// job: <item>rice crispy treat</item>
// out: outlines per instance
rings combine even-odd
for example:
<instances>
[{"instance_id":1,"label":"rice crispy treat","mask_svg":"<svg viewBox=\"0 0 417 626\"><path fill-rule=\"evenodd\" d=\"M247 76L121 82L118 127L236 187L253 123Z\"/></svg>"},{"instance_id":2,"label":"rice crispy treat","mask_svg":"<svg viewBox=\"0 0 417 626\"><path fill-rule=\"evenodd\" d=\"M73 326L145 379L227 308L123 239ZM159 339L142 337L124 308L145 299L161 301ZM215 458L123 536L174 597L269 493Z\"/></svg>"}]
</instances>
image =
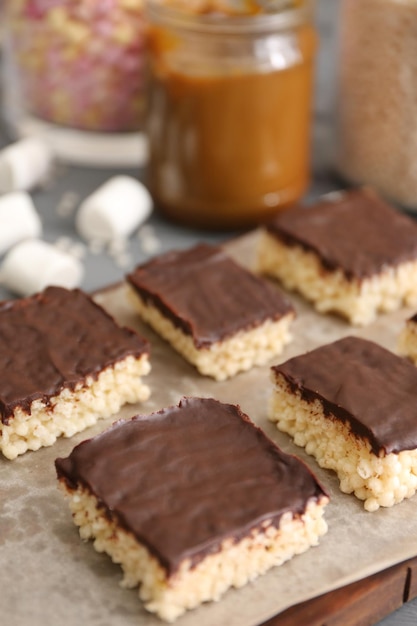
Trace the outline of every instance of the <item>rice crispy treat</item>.
<instances>
[{"instance_id":1,"label":"rice crispy treat","mask_svg":"<svg viewBox=\"0 0 417 626\"><path fill-rule=\"evenodd\" d=\"M390 312L403 306L417 304L417 223L411 218L389 206L370 189L364 188L330 194L309 208L298 206L279 214L263 229L258 251L258 268L260 272L278 278L286 288L297 291L314 304L318 312L335 312L345 317L354 325L366 325L372 322L379 312Z\"/></svg>"},{"instance_id":2,"label":"rice crispy treat","mask_svg":"<svg viewBox=\"0 0 417 626\"><path fill-rule=\"evenodd\" d=\"M296 444L305 448L306 452L315 457L321 467L335 471L339 479L341 492L351 493L364 502L365 510L374 511L381 507L390 507L415 494L417 487L417 369L408 361L370 341L353 337L348 337L304 354L272 368L272 378L275 385L270 408L270 417L280 431L290 434Z\"/></svg>"},{"instance_id":3,"label":"rice crispy treat","mask_svg":"<svg viewBox=\"0 0 417 626\"><path fill-rule=\"evenodd\" d=\"M398 350L400 354L407 357L417 366L417 313L407 320L403 329L400 334L399 339Z\"/></svg>"},{"instance_id":4,"label":"rice crispy treat","mask_svg":"<svg viewBox=\"0 0 417 626\"><path fill-rule=\"evenodd\" d=\"M136 268L127 278L135 306L141 318L167 341L202 374L220 381L231 377L256 365L263 365L282 352L284 347L291 339L289 328L294 317L294 309L278 290L265 279L255 275L231 259L221 248L205 244L201 244L184 251L173 251L155 258L147 263Z\"/></svg>"},{"instance_id":5,"label":"rice crispy treat","mask_svg":"<svg viewBox=\"0 0 417 626\"><path fill-rule=\"evenodd\" d=\"M69 437L96 423L97 419L107 417L117 412L123 404L141 401L149 397L149 389L140 379L150 371L148 343L131 330L119 327L114 319L81 290L69 290L58 287L49 287L43 291L28 298L0 303L0 358L2 375L0 382L0 450L7 459L13 459L29 450L35 450L53 444L59 436Z\"/></svg>"},{"instance_id":6,"label":"rice crispy treat","mask_svg":"<svg viewBox=\"0 0 417 626\"><path fill-rule=\"evenodd\" d=\"M147 416L139 415L126 422L117 422L106 432L77 446L67 458L55 460L60 486L69 497L73 518L83 539L93 539L96 551L105 552L123 568L125 587L139 586L139 594L147 610L167 621L173 621L187 610L208 601L219 600L229 587L241 587L269 569L316 545L328 528L323 516L328 496L307 467L295 457L285 454L256 427L238 406L223 404L213 399L183 398L178 405Z\"/></svg>"}]
</instances>

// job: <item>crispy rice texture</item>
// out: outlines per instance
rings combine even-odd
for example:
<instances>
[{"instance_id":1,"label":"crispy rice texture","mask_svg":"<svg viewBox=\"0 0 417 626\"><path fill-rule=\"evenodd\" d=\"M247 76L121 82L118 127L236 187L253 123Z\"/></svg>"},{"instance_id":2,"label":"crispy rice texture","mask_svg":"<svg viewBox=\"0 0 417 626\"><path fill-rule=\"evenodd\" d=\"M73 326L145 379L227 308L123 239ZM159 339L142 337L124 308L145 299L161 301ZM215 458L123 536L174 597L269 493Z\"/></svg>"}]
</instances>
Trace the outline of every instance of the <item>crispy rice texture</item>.
<instances>
[{"instance_id":1,"label":"crispy rice texture","mask_svg":"<svg viewBox=\"0 0 417 626\"><path fill-rule=\"evenodd\" d=\"M417 366L417 321L411 320L407 320L404 328L400 334L398 344L398 350L401 355L407 357Z\"/></svg>"},{"instance_id":2,"label":"crispy rice texture","mask_svg":"<svg viewBox=\"0 0 417 626\"><path fill-rule=\"evenodd\" d=\"M98 419L108 417L118 412L125 403L134 403L146 400L150 394L149 388L142 382L141 377L149 373L150 367L147 353L139 358L130 356L105 369L95 378L89 376L72 390L65 388L47 403L39 399L32 402L29 414L20 408L16 409L8 425L0 424L0 450L7 459L13 459L29 450L33 450L52 445L59 436L70 437L96 423Z\"/></svg>"},{"instance_id":3,"label":"crispy rice texture","mask_svg":"<svg viewBox=\"0 0 417 626\"><path fill-rule=\"evenodd\" d=\"M247 331L240 331L230 338L217 342L206 348L197 348L194 343L193 338L174 325L170 320L161 314L157 308L146 304L133 288L130 288L130 298L140 317L147 323L180 354L189 362L196 367L200 374L211 377L218 381L222 381L232 377L255 366L260 366L282 353L283 349L292 339L290 331L290 326L294 318L294 312L289 313L276 322L268 320L261 325Z\"/></svg>"},{"instance_id":4,"label":"crispy rice texture","mask_svg":"<svg viewBox=\"0 0 417 626\"><path fill-rule=\"evenodd\" d=\"M78 527L82 539L93 539L96 551L107 553L114 562L121 565L124 575L123 586L130 588L139 587L139 595L146 609L168 622L172 622L186 611L208 601L218 601L230 587L240 588L272 567L281 564L311 547L317 545L320 537L327 532L327 525L323 517L328 498L323 495L319 501L309 501L304 515L295 517L290 512L283 515L278 529L266 520L261 527L239 541L225 540L217 553L210 554L193 567L187 558L173 575L168 576L166 571L144 545L118 524L115 518L111 519L98 504L97 499L85 489L80 487L72 491L62 479L59 484L68 496L74 522Z\"/></svg>"},{"instance_id":5,"label":"crispy rice texture","mask_svg":"<svg viewBox=\"0 0 417 626\"><path fill-rule=\"evenodd\" d=\"M352 433L348 424L342 422L334 416L324 415L322 403L318 400L308 402L302 399L299 391L294 393L283 376L279 374L273 374L275 387L271 401L269 415L271 421L275 422L278 430L290 434L296 444L304 448L309 455L315 457L320 467L335 471L339 479L341 492L352 493L359 499L364 501L364 508L369 512L375 511L380 507L390 507L414 495L417 489L417 450L410 450L378 456L372 452L369 442Z\"/></svg>"},{"instance_id":6,"label":"crispy rice texture","mask_svg":"<svg viewBox=\"0 0 417 626\"><path fill-rule=\"evenodd\" d=\"M348 280L341 270L331 271L324 268L318 256L312 252L306 251L300 246L287 246L264 230L260 239L257 257L258 271L278 279L286 289L297 291L308 300L314 303L316 310L322 313L335 312L346 318L352 325L365 326L374 321L379 312L390 312L407 305L412 306L417 305L417 261L405 262L395 267L386 269L373 277L361 280Z\"/></svg>"}]
</instances>

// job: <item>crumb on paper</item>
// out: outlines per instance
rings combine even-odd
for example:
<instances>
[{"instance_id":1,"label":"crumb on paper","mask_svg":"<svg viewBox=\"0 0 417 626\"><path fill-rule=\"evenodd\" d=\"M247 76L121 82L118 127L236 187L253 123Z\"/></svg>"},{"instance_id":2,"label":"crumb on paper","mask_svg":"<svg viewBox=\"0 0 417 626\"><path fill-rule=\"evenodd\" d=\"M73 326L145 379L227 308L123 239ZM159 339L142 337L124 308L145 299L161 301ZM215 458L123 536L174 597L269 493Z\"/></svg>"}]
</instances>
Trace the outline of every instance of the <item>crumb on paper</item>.
<instances>
[{"instance_id":1,"label":"crumb on paper","mask_svg":"<svg viewBox=\"0 0 417 626\"><path fill-rule=\"evenodd\" d=\"M152 255L160 251L161 246L161 242L156 235L154 227L149 224L146 224L139 229L137 235L140 245L142 252L148 255Z\"/></svg>"},{"instance_id":2,"label":"crumb on paper","mask_svg":"<svg viewBox=\"0 0 417 626\"><path fill-rule=\"evenodd\" d=\"M70 217L75 211L80 199L80 197L78 193L74 191L66 191L62 196L56 208L56 212L61 218Z\"/></svg>"},{"instance_id":3,"label":"crumb on paper","mask_svg":"<svg viewBox=\"0 0 417 626\"><path fill-rule=\"evenodd\" d=\"M66 253L75 258L80 259L85 258L86 254L86 246L83 244L78 242L67 236L61 236L54 242L54 246L61 251Z\"/></svg>"}]
</instances>

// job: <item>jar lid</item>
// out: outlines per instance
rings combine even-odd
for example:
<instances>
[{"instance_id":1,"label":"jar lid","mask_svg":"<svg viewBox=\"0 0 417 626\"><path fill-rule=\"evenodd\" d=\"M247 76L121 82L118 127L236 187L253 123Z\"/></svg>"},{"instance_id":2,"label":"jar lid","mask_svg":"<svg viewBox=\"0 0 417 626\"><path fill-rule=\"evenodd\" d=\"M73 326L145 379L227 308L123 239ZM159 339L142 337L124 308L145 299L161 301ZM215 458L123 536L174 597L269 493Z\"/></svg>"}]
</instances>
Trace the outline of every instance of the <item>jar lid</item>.
<instances>
[{"instance_id":1,"label":"jar lid","mask_svg":"<svg viewBox=\"0 0 417 626\"><path fill-rule=\"evenodd\" d=\"M264 6L264 10L259 12L245 13L229 13L222 11L200 12L196 10L182 8L181 2L173 5L164 0L148 0L145 6L148 18L151 22L168 24L173 28L201 33L224 34L235 35L259 32L275 32L296 27L311 20L314 14L315 0L300 0L296 2L283 2L279 0L253 0Z\"/></svg>"}]
</instances>

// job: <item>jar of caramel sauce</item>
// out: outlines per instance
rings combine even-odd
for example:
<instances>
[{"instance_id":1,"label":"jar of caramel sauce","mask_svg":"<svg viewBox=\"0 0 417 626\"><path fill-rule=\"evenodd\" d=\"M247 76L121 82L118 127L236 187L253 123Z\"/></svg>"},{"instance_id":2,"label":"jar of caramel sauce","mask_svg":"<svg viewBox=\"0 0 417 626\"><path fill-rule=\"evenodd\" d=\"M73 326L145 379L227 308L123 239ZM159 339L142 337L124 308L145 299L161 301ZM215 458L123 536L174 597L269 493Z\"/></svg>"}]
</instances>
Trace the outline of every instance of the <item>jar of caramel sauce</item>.
<instances>
[{"instance_id":1,"label":"jar of caramel sauce","mask_svg":"<svg viewBox=\"0 0 417 626\"><path fill-rule=\"evenodd\" d=\"M313 4L311 0L275 1L275 12L252 11L241 14L230 14L220 11L197 12L176 7L163 0L149 0L147 12L148 24L149 86L147 126L149 145L148 182L156 204L167 217L186 225L212 229L236 229L252 227L299 199L309 183L310 167L310 131L314 58L316 49L316 33L313 23Z\"/></svg>"}]
</instances>

